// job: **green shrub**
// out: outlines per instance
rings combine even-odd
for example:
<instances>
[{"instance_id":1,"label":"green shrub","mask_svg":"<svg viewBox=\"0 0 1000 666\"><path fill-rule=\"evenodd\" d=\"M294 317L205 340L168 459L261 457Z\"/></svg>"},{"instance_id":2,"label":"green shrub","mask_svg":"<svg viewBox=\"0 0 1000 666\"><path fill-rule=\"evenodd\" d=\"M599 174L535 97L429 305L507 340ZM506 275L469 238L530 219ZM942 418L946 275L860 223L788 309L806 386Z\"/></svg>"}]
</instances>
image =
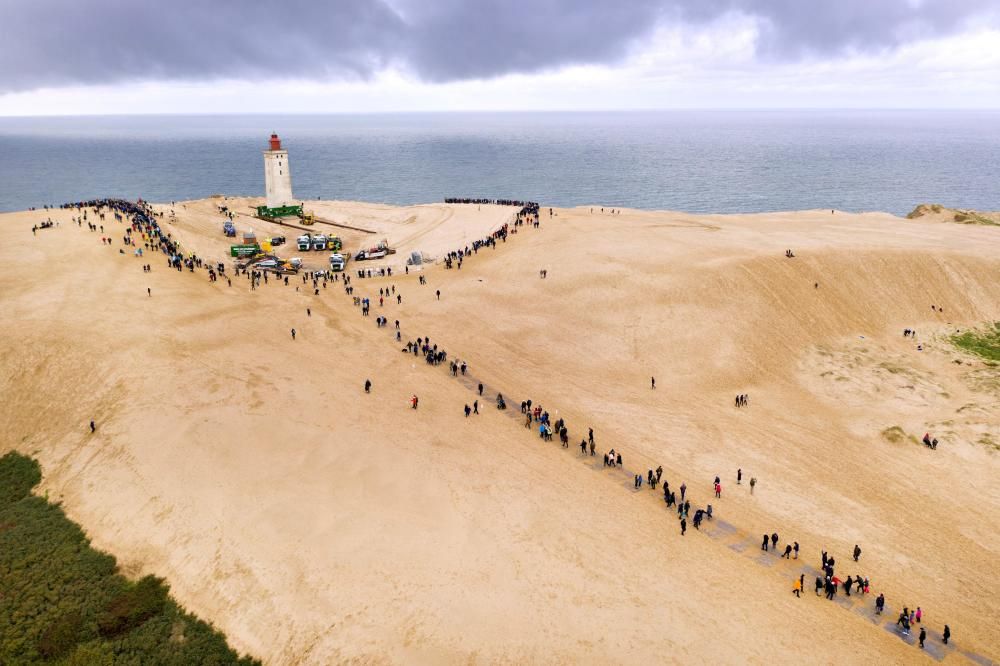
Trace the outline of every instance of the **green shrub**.
<instances>
[{"instance_id":1,"label":"green shrub","mask_svg":"<svg viewBox=\"0 0 1000 666\"><path fill-rule=\"evenodd\" d=\"M94 549L79 526L67 519L61 508L30 492L42 478L37 461L13 452L0 458L0 664L24 664L52 660L75 666L100 666L104 664L254 664L259 662L239 656L228 647L224 637L207 624L184 612L169 596L166 584L151 575L133 583L118 573L115 558ZM183 640L177 639L177 626L183 627Z\"/></svg>"},{"instance_id":2,"label":"green shrub","mask_svg":"<svg viewBox=\"0 0 1000 666\"><path fill-rule=\"evenodd\" d=\"M49 659L57 658L66 654L77 645L83 625L82 617L74 610L60 617L43 632L37 644L37 648L42 657Z\"/></svg>"},{"instance_id":3,"label":"green shrub","mask_svg":"<svg viewBox=\"0 0 1000 666\"><path fill-rule=\"evenodd\" d=\"M162 580L151 576L146 576L136 583L130 585L108 603L97 622L100 635L107 637L113 637L138 626L162 611L167 598L167 589Z\"/></svg>"},{"instance_id":4,"label":"green shrub","mask_svg":"<svg viewBox=\"0 0 1000 666\"><path fill-rule=\"evenodd\" d=\"M991 325L976 331L969 331L951 336L952 343L958 347L990 361L1000 361L1000 322L995 322Z\"/></svg>"},{"instance_id":5,"label":"green shrub","mask_svg":"<svg viewBox=\"0 0 1000 666\"><path fill-rule=\"evenodd\" d=\"M0 459L0 505L11 504L31 494L31 489L41 481L41 471L37 461L12 451Z\"/></svg>"}]
</instances>

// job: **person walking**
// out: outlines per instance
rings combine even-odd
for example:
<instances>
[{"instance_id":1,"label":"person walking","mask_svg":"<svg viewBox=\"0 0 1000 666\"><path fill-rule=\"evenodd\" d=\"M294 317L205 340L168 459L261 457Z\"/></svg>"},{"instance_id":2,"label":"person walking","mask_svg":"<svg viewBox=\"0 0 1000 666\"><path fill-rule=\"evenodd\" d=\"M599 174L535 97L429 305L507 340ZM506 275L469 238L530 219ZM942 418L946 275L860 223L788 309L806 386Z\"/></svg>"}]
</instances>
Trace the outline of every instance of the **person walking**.
<instances>
[{"instance_id":1,"label":"person walking","mask_svg":"<svg viewBox=\"0 0 1000 666\"><path fill-rule=\"evenodd\" d=\"M766 551L764 552L768 551L768 549L769 539L767 534L764 534L763 537L762 541L761 550Z\"/></svg>"},{"instance_id":2,"label":"person walking","mask_svg":"<svg viewBox=\"0 0 1000 666\"><path fill-rule=\"evenodd\" d=\"M772 548L776 550L776 546L779 539L778 535L776 532L771 535Z\"/></svg>"},{"instance_id":3,"label":"person walking","mask_svg":"<svg viewBox=\"0 0 1000 666\"><path fill-rule=\"evenodd\" d=\"M738 467L737 478L737 483L741 485L742 475L742 469Z\"/></svg>"},{"instance_id":4,"label":"person walking","mask_svg":"<svg viewBox=\"0 0 1000 666\"><path fill-rule=\"evenodd\" d=\"M797 541L795 541L793 546L794 554L794 559L798 560L799 549L799 545Z\"/></svg>"},{"instance_id":5,"label":"person walking","mask_svg":"<svg viewBox=\"0 0 1000 666\"><path fill-rule=\"evenodd\" d=\"M756 477L751 477L750 481L751 495L755 494L754 493L754 489L757 482Z\"/></svg>"},{"instance_id":6,"label":"person walking","mask_svg":"<svg viewBox=\"0 0 1000 666\"><path fill-rule=\"evenodd\" d=\"M859 561L862 552L860 546L856 544L853 551L853 558L855 562Z\"/></svg>"},{"instance_id":7,"label":"person walking","mask_svg":"<svg viewBox=\"0 0 1000 666\"><path fill-rule=\"evenodd\" d=\"M365 394L370 393L370 388L371 390L372 383L370 379L366 379L364 386Z\"/></svg>"},{"instance_id":8,"label":"person walking","mask_svg":"<svg viewBox=\"0 0 1000 666\"><path fill-rule=\"evenodd\" d=\"M473 413L478 415L479 414L478 407L478 399L475 399L473 405Z\"/></svg>"},{"instance_id":9,"label":"person walking","mask_svg":"<svg viewBox=\"0 0 1000 666\"><path fill-rule=\"evenodd\" d=\"M656 386L655 377L651 377L651 388L655 390Z\"/></svg>"},{"instance_id":10,"label":"person walking","mask_svg":"<svg viewBox=\"0 0 1000 666\"><path fill-rule=\"evenodd\" d=\"M926 637L926 628L922 627L918 636L920 649L924 649L924 644Z\"/></svg>"},{"instance_id":11,"label":"person walking","mask_svg":"<svg viewBox=\"0 0 1000 666\"><path fill-rule=\"evenodd\" d=\"M412 409L416 410L418 407L418 398L415 394L413 395L412 395L410 400Z\"/></svg>"},{"instance_id":12,"label":"person walking","mask_svg":"<svg viewBox=\"0 0 1000 666\"><path fill-rule=\"evenodd\" d=\"M885 599L883 593L880 593L875 602L876 615L881 615L884 609Z\"/></svg>"},{"instance_id":13,"label":"person walking","mask_svg":"<svg viewBox=\"0 0 1000 666\"><path fill-rule=\"evenodd\" d=\"M950 626L946 625L945 624L943 632L943 642L946 646L951 636Z\"/></svg>"},{"instance_id":14,"label":"person walking","mask_svg":"<svg viewBox=\"0 0 1000 666\"><path fill-rule=\"evenodd\" d=\"M686 490L686 484L682 483L680 487L681 495L681 501L683 502L685 498Z\"/></svg>"},{"instance_id":15,"label":"person walking","mask_svg":"<svg viewBox=\"0 0 1000 666\"><path fill-rule=\"evenodd\" d=\"M468 418L471 412L471 407L467 404L465 404L464 409L464 413L466 418Z\"/></svg>"},{"instance_id":16,"label":"person walking","mask_svg":"<svg viewBox=\"0 0 1000 666\"><path fill-rule=\"evenodd\" d=\"M721 494L722 488L721 483L717 482L715 484L715 497L717 498L721 498Z\"/></svg>"},{"instance_id":17,"label":"person walking","mask_svg":"<svg viewBox=\"0 0 1000 666\"><path fill-rule=\"evenodd\" d=\"M293 342L296 338L296 331L293 327L291 330L291 336L293 340Z\"/></svg>"},{"instance_id":18,"label":"person walking","mask_svg":"<svg viewBox=\"0 0 1000 666\"><path fill-rule=\"evenodd\" d=\"M95 421L91 420L89 424L90 430L92 434L95 433L96 429Z\"/></svg>"},{"instance_id":19,"label":"person walking","mask_svg":"<svg viewBox=\"0 0 1000 666\"><path fill-rule=\"evenodd\" d=\"M478 392L479 396L482 396L484 388L484 384L480 383L478 385Z\"/></svg>"},{"instance_id":20,"label":"person walking","mask_svg":"<svg viewBox=\"0 0 1000 666\"><path fill-rule=\"evenodd\" d=\"M790 557L792 550L792 546L787 544L783 555L781 556L785 559L790 559Z\"/></svg>"},{"instance_id":21,"label":"person walking","mask_svg":"<svg viewBox=\"0 0 1000 666\"><path fill-rule=\"evenodd\" d=\"M681 518L680 524L681 528L681 535L684 536L686 532L687 524L687 522L685 518Z\"/></svg>"},{"instance_id":22,"label":"person walking","mask_svg":"<svg viewBox=\"0 0 1000 666\"><path fill-rule=\"evenodd\" d=\"M793 591L796 597L800 598L801 591L802 587L802 583L801 579L796 579L793 586Z\"/></svg>"},{"instance_id":23,"label":"person walking","mask_svg":"<svg viewBox=\"0 0 1000 666\"><path fill-rule=\"evenodd\" d=\"M441 294L440 290L437 290L436 293L437 300L440 300L440 294Z\"/></svg>"}]
</instances>

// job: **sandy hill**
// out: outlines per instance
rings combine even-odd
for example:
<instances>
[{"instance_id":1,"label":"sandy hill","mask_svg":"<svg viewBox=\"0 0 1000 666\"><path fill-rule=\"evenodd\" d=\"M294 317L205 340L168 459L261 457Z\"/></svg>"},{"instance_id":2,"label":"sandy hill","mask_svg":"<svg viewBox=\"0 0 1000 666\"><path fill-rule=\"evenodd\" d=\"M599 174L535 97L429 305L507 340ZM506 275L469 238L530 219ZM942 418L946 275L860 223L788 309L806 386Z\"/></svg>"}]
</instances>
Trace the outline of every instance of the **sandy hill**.
<instances>
[{"instance_id":1,"label":"sandy hill","mask_svg":"<svg viewBox=\"0 0 1000 666\"><path fill-rule=\"evenodd\" d=\"M353 280L355 295L373 298L373 316L363 318L338 281L314 293L299 277L251 291L245 277L210 284L204 272L167 270L162 254L119 255L121 229L109 217L103 223L113 245L71 222L72 211L0 215L8 239L1 251L2 449L17 448L42 460L45 491L134 572L165 575L178 599L226 632L232 644L274 663L390 662L565 663L759 662L894 663L917 658L918 648L887 629L901 606L922 607L930 634L926 657L951 661L1000 659L997 557L1000 553L1000 370L949 345L948 334L1000 318L1000 236L995 228L822 211L736 216L580 209L543 210L540 228L520 227L495 249L479 249L459 270L427 265L422 286L415 275ZM317 215L377 232L344 238L348 248L382 236L398 247L397 262L413 249L440 258L510 219L512 208L434 205L406 208L316 201ZM162 207L165 228L202 257L225 255L217 198ZM713 503L715 520L683 536L660 491L634 487L633 475L661 465L674 491L684 482L694 508ZM870 576L872 595L829 602L814 595L812 582L823 549L838 558L838 576ZM392 336L398 318L403 341L426 337L469 365L466 378L402 352ZM529 398L569 424L568 450L523 427L518 403ZM759 551L762 533L802 545L798 562ZM601 454L614 446L626 469L605 469ZM594 428L597 456L581 455L578 443ZM870 613L878 592L887 595L887 618ZM480 416L463 417L483 381ZM61 224L32 236L31 225L50 216ZM925 431L941 440L936 452L917 443ZM491 406L497 390L509 398L507 413ZM804 599L790 591L799 574L806 576ZM954 632L950 647L937 640L945 622ZM402 295L378 305L379 288ZM722 498L712 498L714 476L722 477ZM733 407L740 393L749 394L749 407ZM859 563L850 562L855 543L864 550Z\"/></svg>"},{"instance_id":2,"label":"sandy hill","mask_svg":"<svg viewBox=\"0 0 1000 666\"><path fill-rule=\"evenodd\" d=\"M963 209L948 208L939 204L919 204L907 215L908 219L922 219L928 221L951 222L962 224L972 224L992 226L1000 226L1000 212L987 212Z\"/></svg>"}]
</instances>

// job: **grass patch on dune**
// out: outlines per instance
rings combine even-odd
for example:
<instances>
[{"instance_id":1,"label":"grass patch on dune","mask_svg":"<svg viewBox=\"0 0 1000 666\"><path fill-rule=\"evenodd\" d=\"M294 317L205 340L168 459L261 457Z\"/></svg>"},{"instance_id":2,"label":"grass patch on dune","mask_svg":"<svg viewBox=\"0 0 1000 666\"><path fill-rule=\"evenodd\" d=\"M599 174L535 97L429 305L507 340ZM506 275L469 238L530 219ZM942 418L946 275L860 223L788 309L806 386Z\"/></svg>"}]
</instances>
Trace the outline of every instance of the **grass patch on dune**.
<instances>
[{"instance_id":1,"label":"grass patch on dune","mask_svg":"<svg viewBox=\"0 0 1000 666\"><path fill-rule=\"evenodd\" d=\"M899 426L893 426L882 430L881 435L885 440L895 444L898 443L909 442L920 445L921 443L914 435L908 434Z\"/></svg>"},{"instance_id":2,"label":"grass patch on dune","mask_svg":"<svg viewBox=\"0 0 1000 666\"><path fill-rule=\"evenodd\" d=\"M152 575L133 582L118 573L116 558L93 549L80 527L68 519L60 507L32 494L32 489L42 479L38 462L15 452L0 457L0 628L0 664L55 662L66 664L257 664L253 659L239 657L227 644L224 637L203 621L185 612L169 595L166 583Z\"/></svg>"},{"instance_id":3,"label":"grass patch on dune","mask_svg":"<svg viewBox=\"0 0 1000 666\"><path fill-rule=\"evenodd\" d=\"M902 443L906 438L906 433L898 426L893 426L884 430L883 430L881 434L883 438L892 443Z\"/></svg>"},{"instance_id":4,"label":"grass patch on dune","mask_svg":"<svg viewBox=\"0 0 1000 666\"><path fill-rule=\"evenodd\" d=\"M994 322L993 324L979 330L969 331L950 336L951 342L959 348L993 362L1000 362L1000 322Z\"/></svg>"},{"instance_id":5,"label":"grass patch on dune","mask_svg":"<svg viewBox=\"0 0 1000 666\"><path fill-rule=\"evenodd\" d=\"M954 222L962 224L970 224L992 226L1000 226L997 222L974 211L957 211L954 216Z\"/></svg>"}]
</instances>

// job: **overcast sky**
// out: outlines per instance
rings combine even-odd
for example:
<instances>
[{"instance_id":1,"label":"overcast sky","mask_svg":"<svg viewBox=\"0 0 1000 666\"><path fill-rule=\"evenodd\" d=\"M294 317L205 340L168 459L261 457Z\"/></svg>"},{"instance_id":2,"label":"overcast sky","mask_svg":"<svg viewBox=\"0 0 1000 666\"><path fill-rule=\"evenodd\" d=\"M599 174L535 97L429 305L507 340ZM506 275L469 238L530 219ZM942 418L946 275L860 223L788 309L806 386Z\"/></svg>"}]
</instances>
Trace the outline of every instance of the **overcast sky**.
<instances>
[{"instance_id":1,"label":"overcast sky","mask_svg":"<svg viewBox=\"0 0 1000 666\"><path fill-rule=\"evenodd\" d=\"M4 25L0 49L0 115L103 113L306 112L794 107L1000 108L1000 0L0 0Z\"/></svg>"}]
</instances>

